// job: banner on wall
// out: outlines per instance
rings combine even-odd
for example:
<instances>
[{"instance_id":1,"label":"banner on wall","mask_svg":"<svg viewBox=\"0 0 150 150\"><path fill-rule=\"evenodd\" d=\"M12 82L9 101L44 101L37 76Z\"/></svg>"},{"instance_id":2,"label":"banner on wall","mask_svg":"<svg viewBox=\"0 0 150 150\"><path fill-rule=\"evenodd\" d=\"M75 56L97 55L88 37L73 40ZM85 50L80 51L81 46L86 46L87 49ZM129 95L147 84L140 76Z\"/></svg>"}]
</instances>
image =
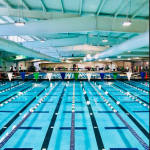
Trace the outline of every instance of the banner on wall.
<instances>
[{"instance_id":1,"label":"banner on wall","mask_svg":"<svg viewBox=\"0 0 150 150\"><path fill-rule=\"evenodd\" d=\"M34 73L34 76L37 82L39 75L39 73Z\"/></svg>"},{"instance_id":2,"label":"banner on wall","mask_svg":"<svg viewBox=\"0 0 150 150\"><path fill-rule=\"evenodd\" d=\"M11 81L13 73L11 72L9 73L7 73L9 80L10 81Z\"/></svg>"},{"instance_id":3,"label":"banner on wall","mask_svg":"<svg viewBox=\"0 0 150 150\"><path fill-rule=\"evenodd\" d=\"M66 73L62 73L64 72L60 73L63 81L65 78Z\"/></svg>"},{"instance_id":4,"label":"banner on wall","mask_svg":"<svg viewBox=\"0 0 150 150\"><path fill-rule=\"evenodd\" d=\"M47 73L47 76L50 82L52 75L52 73Z\"/></svg>"},{"instance_id":5,"label":"banner on wall","mask_svg":"<svg viewBox=\"0 0 150 150\"><path fill-rule=\"evenodd\" d=\"M116 71L114 74L113 72L114 78L116 80L118 73Z\"/></svg>"},{"instance_id":6,"label":"banner on wall","mask_svg":"<svg viewBox=\"0 0 150 150\"><path fill-rule=\"evenodd\" d=\"M27 73L23 72L20 72L20 74L22 78L23 81L25 78L25 74Z\"/></svg>"},{"instance_id":7,"label":"banner on wall","mask_svg":"<svg viewBox=\"0 0 150 150\"><path fill-rule=\"evenodd\" d=\"M77 80L79 75L79 73L74 73L75 80Z\"/></svg>"},{"instance_id":8,"label":"banner on wall","mask_svg":"<svg viewBox=\"0 0 150 150\"><path fill-rule=\"evenodd\" d=\"M89 81L90 81L92 73L87 73L88 82Z\"/></svg>"},{"instance_id":9,"label":"banner on wall","mask_svg":"<svg viewBox=\"0 0 150 150\"><path fill-rule=\"evenodd\" d=\"M130 81L132 73L133 72L128 72L126 73L129 81Z\"/></svg>"},{"instance_id":10,"label":"banner on wall","mask_svg":"<svg viewBox=\"0 0 150 150\"><path fill-rule=\"evenodd\" d=\"M100 73L101 79L103 81L105 74L106 73Z\"/></svg>"},{"instance_id":11,"label":"banner on wall","mask_svg":"<svg viewBox=\"0 0 150 150\"><path fill-rule=\"evenodd\" d=\"M141 72L140 74L142 79L143 80L146 74L145 72Z\"/></svg>"}]
</instances>

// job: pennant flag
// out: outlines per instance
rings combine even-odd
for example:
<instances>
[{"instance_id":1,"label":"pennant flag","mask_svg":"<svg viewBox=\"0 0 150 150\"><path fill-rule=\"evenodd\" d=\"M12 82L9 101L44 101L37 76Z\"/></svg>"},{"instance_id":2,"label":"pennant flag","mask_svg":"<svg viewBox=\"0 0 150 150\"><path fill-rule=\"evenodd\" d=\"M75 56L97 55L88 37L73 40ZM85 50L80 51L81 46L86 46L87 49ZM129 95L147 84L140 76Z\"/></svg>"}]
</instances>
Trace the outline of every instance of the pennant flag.
<instances>
[{"instance_id":1,"label":"pennant flag","mask_svg":"<svg viewBox=\"0 0 150 150\"><path fill-rule=\"evenodd\" d=\"M124 68L124 67L122 67L121 69L123 72Z\"/></svg>"},{"instance_id":2,"label":"pennant flag","mask_svg":"<svg viewBox=\"0 0 150 150\"><path fill-rule=\"evenodd\" d=\"M75 80L77 80L79 75L79 73L74 73Z\"/></svg>"},{"instance_id":3,"label":"pennant flag","mask_svg":"<svg viewBox=\"0 0 150 150\"><path fill-rule=\"evenodd\" d=\"M146 79L148 79L148 76L146 72Z\"/></svg>"},{"instance_id":4,"label":"pennant flag","mask_svg":"<svg viewBox=\"0 0 150 150\"><path fill-rule=\"evenodd\" d=\"M33 73L36 80L37 82L39 75L39 73Z\"/></svg>"},{"instance_id":5,"label":"pennant flag","mask_svg":"<svg viewBox=\"0 0 150 150\"><path fill-rule=\"evenodd\" d=\"M146 74L144 73L146 72L142 72L140 73L142 80L143 80Z\"/></svg>"},{"instance_id":6,"label":"pennant flag","mask_svg":"<svg viewBox=\"0 0 150 150\"><path fill-rule=\"evenodd\" d=\"M49 72L51 70L50 66L49 68Z\"/></svg>"},{"instance_id":7,"label":"pennant flag","mask_svg":"<svg viewBox=\"0 0 150 150\"><path fill-rule=\"evenodd\" d=\"M60 72L60 70L62 68L58 68Z\"/></svg>"},{"instance_id":8,"label":"pennant flag","mask_svg":"<svg viewBox=\"0 0 150 150\"><path fill-rule=\"evenodd\" d=\"M12 73L7 73L8 75L9 81L11 81L13 73L11 72Z\"/></svg>"},{"instance_id":9,"label":"pennant flag","mask_svg":"<svg viewBox=\"0 0 150 150\"><path fill-rule=\"evenodd\" d=\"M130 81L130 80L132 73L133 72L128 72L126 73L129 81Z\"/></svg>"},{"instance_id":10,"label":"pennant flag","mask_svg":"<svg viewBox=\"0 0 150 150\"><path fill-rule=\"evenodd\" d=\"M65 78L65 74L67 73L60 73L62 78L63 81Z\"/></svg>"},{"instance_id":11,"label":"pennant flag","mask_svg":"<svg viewBox=\"0 0 150 150\"><path fill-rule=\"evenodd\" d=\"M23 81L25 78L25 74L27 73L23 72L20 72L20 74L22 78Z\"/></svg>"},{"instance_id":12,"label":"pennant flag","mask_svg":"<svg viewBox=\"0 0 150 150\"><path fill-rule=\"evenodd\" d=\"M118 73L116 72L117 73L113 73L114 77L115 81L116 80Z\"/></svg>"},{"instance_id":13,"label":"pennant flag","mask_svg":"<svg viewBox=\"0 0 150 150\"><path fill-rule=\"evenodd\" d=\"M52 75L52 73L47 73L47 76L50 82Z\"/></svg>"},{"instance_id":14,"label":"pennant flag","mask_svg":"<svg viewBox=\"0 0 150 150\"><path fill-rule=\"evenodd\" d=\"M63 67L63 70L65 70L65 67Z\"/></svg>"},{"instance_id":15,"label":"pennant flag","mask_svg":"<svg viewBox=\"0 0 150 150\"><path fill-rule=\"evenodd\" d=\"M55 67L54 70L55 72Z\"/></svg>"},{"instance_id":16,"label":"pennant flag","mask_svg":"<svg viewBox=\"0 0 150 150\"><path fill-rule=\"evenodd\" d=\"M79 70L81 68L78 68L78 72Z\"/></svg>"},{"instance_id":17,"label":"pennant flag","mask_svg":"<svg viewBox=\"0 0 150 150\"><path fill-rule=\"evenodd\" d=\"M75 68L73 68L73 71L75 71Z\"/></svg>"},{"instance_id":18,"label":"pennant flag","mask_svg":"<svg viewBox=\"0 0 150 150\"><path fill-rule=\"evenodd\" d=\"M88 82L89 81L90 81L92 73L87 73Z\"/></svg>"},{"instance_id":19,"label":"pennant flag","mask_svg":"<svg viewBox=\"0 0 150 150\"><path fill-rule=\"evenodd\" d=\"M138 70L138 66L136 66L136 70Z\"/></svg>"},{"instance_id":20,"label":"pennant flag","mask_svg":"<svg viewBox=\"0 0 150 150\"><path fill-rule=\"evenodd\" d=\"M106 73L100 73L101 79L103 81L105 74Z\"/></svg>"},{"instance_id":21,"label":"pennant flag","mask_svg":"<svg viewBox=\"0 0 150 150\"><path fill-rule=\"evenodd\" d=\"M93 71L96 69L92 68Z\"/></svg>"},{"instance_id":22,"label":"pennant flag","mask_svg":"<svg viewBox=\"0 0 150 150\"><path fill-rule=\"evenodd\" d=\"M119 71L119 68L117 66L117 71Z\"/></svg>"}]
</instances>

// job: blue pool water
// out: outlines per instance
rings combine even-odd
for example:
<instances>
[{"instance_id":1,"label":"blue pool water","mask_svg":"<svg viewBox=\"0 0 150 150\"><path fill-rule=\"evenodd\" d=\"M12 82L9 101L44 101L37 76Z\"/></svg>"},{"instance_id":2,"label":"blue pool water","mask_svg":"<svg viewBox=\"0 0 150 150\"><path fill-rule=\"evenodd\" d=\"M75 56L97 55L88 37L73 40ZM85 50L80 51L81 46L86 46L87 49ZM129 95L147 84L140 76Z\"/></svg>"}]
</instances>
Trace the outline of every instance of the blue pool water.
<instances>
[{"instance_id":1,"label":"blue pool water","mask_svg":"<svg viewBox=\"0 0 150 150\"><path fill-rule=\"evenodd\" d=\"M1 150L13 148L30 148L34 150L69 150L70 148L72 115L73 97L74 94L75 108L75 116L74 123L75 127L74 136L74 149L79 150L99 150L106 149L119 150L123 149L130 150L143 150L145 149L132 133L130 131L122 121L98 93L99 92L111 105L118 113L132 128L145 143L149 146L149 108L134 100L137 99L145 104L149 104L149 87L143 85L141 81L110 81L111 85L107 82L98 80L95 82L82 81L84 82L76 81L53 81L49 82L44 80L36 83L35 81L21 82L17 81L13 82L6 82L7 84L0 86L0 142L6 139L11 131L29 114L30 110L35 107L40 100L45 97L39 105L9 139L3 146ZM122 90L124 93L129 92L135 99L126 95L117 89ZM120 104L116 104L119 100ZM101 88L98 86L101 85Z\"/></svg>"}]
</instances>

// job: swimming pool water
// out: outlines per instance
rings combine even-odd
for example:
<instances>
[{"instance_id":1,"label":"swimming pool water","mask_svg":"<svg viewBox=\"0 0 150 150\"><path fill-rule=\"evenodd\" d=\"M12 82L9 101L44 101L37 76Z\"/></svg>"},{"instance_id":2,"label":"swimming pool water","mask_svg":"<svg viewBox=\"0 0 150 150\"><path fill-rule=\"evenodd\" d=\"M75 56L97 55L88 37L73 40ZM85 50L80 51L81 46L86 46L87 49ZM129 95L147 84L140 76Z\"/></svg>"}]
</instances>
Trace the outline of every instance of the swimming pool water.
<instances>
[{"instance_id":1,"label":"swimming pool water","mask_svg":"<svg viewBox=\"0 0 150 150\"><path fill-rule=\"evenodd\" d=\"M31 109L35 107L40 100L44 97L44 99L31 115L24 122L4 145L1 149L12 148L30 148L34 150L66 150L70 149L71 132L72 114L72 109L73 93L75 96L75 117L74 122L75 126L74 145L74 149L79 150L100 150L104 149L108 150L110 149L115 150L125 148L144 150L144 148L140 143L120 119L106 103L104 100L96 91L92 86L94 86L101 94L112 106L118 113L133 129L148 146L149 144L149 109L143 105L142 105L134 100L138 99L144 103L149 105L149 88L141 83L140 81L135 82L121 81L112 81L111 83L98 81L94 82L82 81L84 82L76 81L51 81L39 82L37 83L33 81L27 82L13 82L13 84L9 82L7 84L0 86L0 142L2 142L16 126L21 122ZM135 99L128 96L117 90L114 87L125 92L129 92ZM49 94L49 92L54 86L54 88ZM73 90L73 85L75 86L75 90ZM15 88L8 89L13 86ZM120 104L116 104L119 100ZM101 88L98 86L101 85Z\"/></svg>"}]
</instances>

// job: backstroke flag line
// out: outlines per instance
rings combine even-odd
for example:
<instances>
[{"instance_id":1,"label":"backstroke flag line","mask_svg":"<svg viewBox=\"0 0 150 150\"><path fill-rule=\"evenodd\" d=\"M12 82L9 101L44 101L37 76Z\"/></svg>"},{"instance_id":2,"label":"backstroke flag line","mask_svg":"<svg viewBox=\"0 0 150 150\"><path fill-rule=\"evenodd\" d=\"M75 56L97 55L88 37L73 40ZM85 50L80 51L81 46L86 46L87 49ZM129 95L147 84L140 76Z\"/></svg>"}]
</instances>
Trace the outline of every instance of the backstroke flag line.
<instances>
[{"instance_id":1,"label":"backstroke flag line","mask_svg":"<svg viewBox=\"0 0 150 150\"><path fill-rule=\"evenodd\" d=\"M129 81L130 81L130 80L132 73L133 72L128 72L126 73Z\"/></svg>"},{"instance_id":2,"label":"backstroke flag line","mask_svg":"<svg viewBox=\"0 0 150 150\"><path fill-rule=\"evenodd\" d=\"M105 74L106 73L100 73L101 79L103 81Z\"/></svg>"},{"instance_id":3,"label":"backstroke flag line","mask_svg":"<svg viewBox=\"0 0 150 150\"><path fill-rule=\"evenodd\" d=\"M8 75L9 81L11 81L13 73L11 72L12 73L7 73Z\"/></svg>"},{"instance_id":4,"label":"backstroke flag line","mask_svg":"<svg viewBox=\"0 0 150 150\"><path fill-rule=\"evenodd\" d=\"M117 73L113 73L114 77L115 81L116 80L118 73L116 72Z\"/></svg>"},{"instance_id":5,"label":"backstroke flag line","mask_svg":"<svg viewBox=\"0 0 150 150\"><path fill-rule=\"evenodd\" d=\"M90 81L92 73L87 73L88 82L89 81Z\"/></svg>"},{"instance_id":6,"label":"backstroke flag line","mask_svg":"<svg viewBox=\"0 0 150 150\"><path fill-rule=\"evenodd\" d=\"M27 73L23 72L20 72L20 74L22 78L23 81L25 78L25 74Z\"/></svg>"},{"instance_id":7,"label":"backstroke flag line","mask_svg":"<svg viewBox=\"0 0 150 150\"><path fill-rule=\"evenodd\" d=\"M142 79L143 80L145 76L145 72L141 72L140 74Z\"/></svg>"},{"instance_id":8,"label":"backstroke flag line","mask_svg":"<svg viewBox=\"0 0 150 150\"><path fill-rule=\"evenodd\" d=\"M52 73L47 73L47 76L50 82L52 75Z\"/></svg>"},{"instance_id":9,"label":"backstroke flag line","mask_svg":"<svg viewBox=\"0 0 150 150\"><path fill-rule=\"evenodd\" d=\"M39 75L39 73L34 73L34 76L37 82Z\"/></svg>"},{"instance_id":10,"label":"backstroke flag line","mask_svg":"<svg viewBox=\"0 0 150 150\"><path fill-rule=\"evenodd\" d=\"M60 73L62 78L63 81L65 78L65 74L67 73Z\"/></svg>"}]
</instances>

